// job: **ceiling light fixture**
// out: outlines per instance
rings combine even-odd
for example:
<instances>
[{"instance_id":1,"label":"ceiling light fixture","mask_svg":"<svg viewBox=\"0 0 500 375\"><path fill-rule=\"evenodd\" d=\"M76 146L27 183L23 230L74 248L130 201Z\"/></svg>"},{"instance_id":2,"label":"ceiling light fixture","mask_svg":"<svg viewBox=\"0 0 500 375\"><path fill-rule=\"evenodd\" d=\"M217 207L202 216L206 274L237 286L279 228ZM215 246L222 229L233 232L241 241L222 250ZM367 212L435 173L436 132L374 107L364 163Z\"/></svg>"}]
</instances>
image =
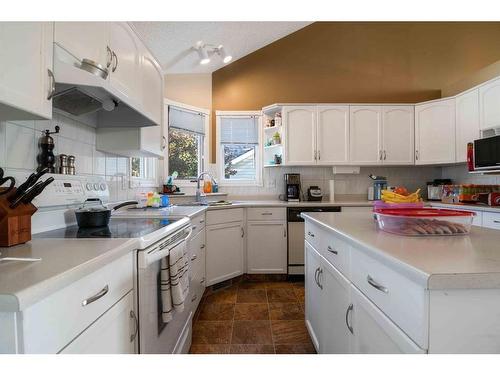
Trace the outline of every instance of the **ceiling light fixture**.
<instances>
[{"instance_id":1,"label":"ceiling light fixture","mask_svg":"<svg viewBox=\"0 0 500 375\"><path fill-rule=\"evenodd\" d=\"M220 56L225 64L229 63L232 59L232 56L228 54L223 45L221 45L216 48L216 51L219 56Z\"/></svg>"},{"instance_id":2,"label":"ceiling light fixture","mask_svg":"<svg viewBox=\"0 0 500 375\"><path fill-rule=\"evenodd\" d=\"M199 56L200 62L200 64L204 65L209 63L210 61L210 57L209 59L208 53L204 45L201 45L197 47L197 51Z\"/></svg>"},{"instance_id":3,"label":"ceiling light fixture","mask_svg":"<svg viewBox=\"0 0 500 375\"><path fill-rule=\"evenodd\" d=\"M219 55L222 60L224 64L226 64L232 61L232 55L228 54L226 50L223 45L216 46L208 44L204 44L202 41L198 41L193 48L197 51L199 58L199 63L203 65L207 64L211 61L210 56L215 54Z\"/></svg>"}]
</instances>

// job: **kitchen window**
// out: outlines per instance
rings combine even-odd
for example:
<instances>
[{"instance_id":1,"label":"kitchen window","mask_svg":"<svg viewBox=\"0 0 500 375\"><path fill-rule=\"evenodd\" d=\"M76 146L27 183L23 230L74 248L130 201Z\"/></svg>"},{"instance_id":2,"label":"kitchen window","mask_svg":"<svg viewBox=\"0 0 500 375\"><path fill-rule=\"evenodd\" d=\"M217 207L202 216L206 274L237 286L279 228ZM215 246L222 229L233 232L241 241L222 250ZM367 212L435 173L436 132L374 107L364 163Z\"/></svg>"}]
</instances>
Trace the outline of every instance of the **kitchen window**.
<instances>
[{"instance_id":1,"label":"kitchen window","mask_svg":"<svg viewBox=\"0 0 500 375\"><path fill-rule=\"evenodd\" d=\"M158 186L157 174L158 166L158 158L131 157L130 160L130 167L131 187L154 187Z\"/></svg>"},{"instance_id":2,"label":"kitchen window","mask_svg":"<svg viewBox=\"0 0 500 375\"><path fill-rule=\"evenodd\" d=\"M175 170L178 174L177 180L187 182L196 179L199 174L204 170L206 141L205 132L207 121L207 115L204 113L185 108L170 105L168 112L169 119L168 148L168 174L172 174Z\"/></svg>"},{"instance_id":3,"label":"kitchen window","mask_svg":"<svg viewBox=\"0 0 500 375\"><path fill-rule=\"evenodd\" d=\"M243 185L260 185L261 179L260 124L260 112L219 112L218 110L217 115L218 161L220 184Z\"/></svg>"}]
</instances>

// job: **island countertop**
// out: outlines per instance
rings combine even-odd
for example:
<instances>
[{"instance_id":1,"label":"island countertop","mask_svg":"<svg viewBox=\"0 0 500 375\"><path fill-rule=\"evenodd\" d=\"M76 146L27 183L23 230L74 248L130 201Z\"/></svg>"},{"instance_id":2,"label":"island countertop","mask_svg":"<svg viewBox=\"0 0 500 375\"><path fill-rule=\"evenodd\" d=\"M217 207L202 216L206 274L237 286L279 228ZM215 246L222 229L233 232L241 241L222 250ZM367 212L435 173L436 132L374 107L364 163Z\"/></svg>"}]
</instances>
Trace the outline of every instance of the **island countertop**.
<instances>
[{"instance_id":1,"label":"island countertop","mask_svg":"<svg viewBox=\"0 0 500 375\"><path fill-rule=\"evenodd\" d=\"M332 231L357 248L365 251L371 256L383 262L388 266L429 289L492 288L500 288L500 230L472 227L470 235L429 237L410 237L395 235L378 230L372 213L303 213L302 216L308 221L313 222L328 230Z\"/></svg>"}]
</instances>

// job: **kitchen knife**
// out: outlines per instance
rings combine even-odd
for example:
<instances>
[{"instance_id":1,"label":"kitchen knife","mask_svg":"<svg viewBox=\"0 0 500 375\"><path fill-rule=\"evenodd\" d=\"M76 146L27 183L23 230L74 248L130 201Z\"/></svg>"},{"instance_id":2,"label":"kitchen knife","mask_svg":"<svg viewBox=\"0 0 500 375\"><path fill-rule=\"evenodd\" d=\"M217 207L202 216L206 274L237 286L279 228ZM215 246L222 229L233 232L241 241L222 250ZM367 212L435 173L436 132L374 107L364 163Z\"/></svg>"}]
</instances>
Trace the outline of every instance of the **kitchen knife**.
<instances>
[{"instance_id":1,"label":"kitchen knife","mask_svg":"<svg viewBox=\"0 0 500 375\"><path fill-rule=\"evenodd\" d=\"M22 195L32 186L38 181L38 179L48 172L50 170L47 168L43 168L40 172L36 173L32 173L24 183L19 186L14 194L8 198L10 202L14 202L15 201Z\"/></svg>"},{"instance_id":2,"label":"kitchen knife","mask_svg":"<svg viewBox=\"0 0 500 375\"><path fill-rule=\"evenodd\" d=\"M40 186L37 182L36 186L23 196L22 201L25 204L29 203L36 197L41 194L44 189L51 183L54 181L54 177L50 177L44 181Z\"/></svg>"},{"instance_id":3,"label":"kitchen knife","mask_svg":"<svg viewBox=\"0 0 500 375\"><path fill-rule=\"evenodd\" d=\"M44 183L40 181L41 182L38 182L27 190L23 194L19 196L11 203L9 207L12 209L16 208L22 201L26 196L28 194L33 190L42 185Z\"/></svg>"}]
</instances>

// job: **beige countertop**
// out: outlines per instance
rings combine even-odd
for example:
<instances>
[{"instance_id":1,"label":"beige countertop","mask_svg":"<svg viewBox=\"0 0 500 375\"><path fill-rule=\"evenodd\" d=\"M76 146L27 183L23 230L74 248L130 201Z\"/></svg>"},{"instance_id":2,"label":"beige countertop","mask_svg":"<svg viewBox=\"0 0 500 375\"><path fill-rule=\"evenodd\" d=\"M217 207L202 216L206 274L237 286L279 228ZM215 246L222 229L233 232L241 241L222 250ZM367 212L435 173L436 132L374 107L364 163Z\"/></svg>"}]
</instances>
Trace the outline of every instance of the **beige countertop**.
<instances>
[{"instance_id":1,"label":"beige countertop","mask_svg":"<svg viewBox=\"0 0 500 375\"><path fill-rule=\"evenodd\" d=\"M325 228L338 234L353 245L364 250L371 255L407 277L429 289L484 288L500 288L500 231L472 226L470 235L442 237L405 237L387 233L378 230L372 214L366 213L306 213L305 218L317 223Z\"/></svg>"},{"instance_id":2,"label":"beige countertop","mask_svg":"<svg viewBox=\"0 0 500 375\"><path fill-rule=\"evenodd\" d=\"M137 248L135 239L34 239L28 243L9 248L0 248L1 257L25 257L42 258L38 262L0 261L0 311L21 311L49 295L76 281L90 273L95 271L123 255Z\"/></svg>"}]
</instances>

